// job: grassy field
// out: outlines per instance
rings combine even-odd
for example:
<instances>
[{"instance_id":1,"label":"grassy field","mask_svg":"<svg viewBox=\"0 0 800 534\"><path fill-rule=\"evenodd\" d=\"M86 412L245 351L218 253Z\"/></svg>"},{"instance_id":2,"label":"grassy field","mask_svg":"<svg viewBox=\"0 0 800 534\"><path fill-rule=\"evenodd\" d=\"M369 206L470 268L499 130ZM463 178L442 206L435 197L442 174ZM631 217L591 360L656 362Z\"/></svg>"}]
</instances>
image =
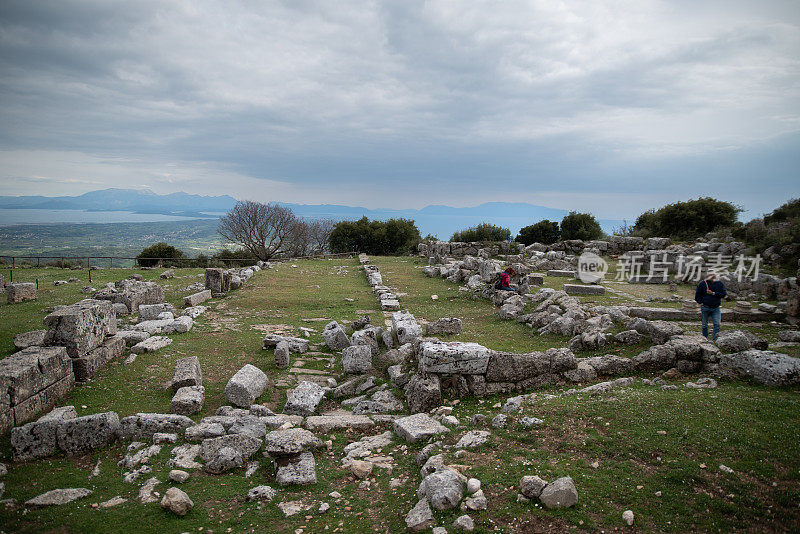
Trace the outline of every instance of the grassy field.
<instances>
[{"instance_id":1,"label":"grassy field","mask_svg":"<svg viewBox=\"0 0 800 534\"><path fill-rule=\"evenodd\" d=\"M665 390L639 385L598 396L554 396L557 390L542 391L519 413L512 414L507 429L493 429L490 443L457 459L449 449L446 462L464 465L464 473L479 478L489 501L488 511L470 513L479 532L548 532L626 529L620 515L629 508L636 513L636 529L647 531L790 531L800 529L800 399L797 389L769 389L738 382L724 382L716 390ZM354 431L319 437L333 440L332 451L317 454L317 485L280 490L274 503L245 503L246 490L259 484L275 484L270 460L259 456L260 469L249 479L240 470L216 477L197 470L181 487L195 501L195 507L184 519L173 516L154 504L140 504L136 498L139 486L122 482L123 444L78 458L57 457L28 463L12 463L8 436L0 437L0 460L8 465L4 497L23 501L56 487L87 487L95 492L87 498L47 510L0 506L0 532L298 532L403 532L405 514L416 502L415 492L421 477L413 456L422 444L405 447L398 440L382 452L393 457L393 469L375 468L367 488L340 466L344 445L361 437ZM191 332L172 336L174 343L160 352L139 356L132 365L114 362L60 401L75 406L81 415L113 410L124 416L139 412L168 412L171 393L166 388L177 358L194 354L201 360L207 401L196 421L225 404L223 385L246 362L257 366L269 374L273 384L259 401L280 412L286 391L274 382L291 384L297 374L275 368L272 352L260 349L264 331L301 335L300 327L309 328L313 355L291 356L295 367L324 370L337 377L342 368L323 343L319 332L328 320L351 321L367 313L376 325L386 321L356 260L306 260L257 273L244 288L212 301ZM453 316L463 319L465 332L451 339L475 341L498 350L527 351L567 345L567 338L537 335L522 324L500 320L490 302L472 299L447 280L425 278L417 258L375 258L387 285L397 290L402 305L422 320ZM80 300L87 271L15 270L15 280L40 279L39 300L15 305L0 304L0 356L13 353L12 334L39 327L48 307ZM525 474L537 474L548 480L568 475L574 479L581 499L575 508L549 512L532 503L516 503L518 479ZM507 395L478 399L448 399L464 428L453 429L444 441L452 445L469 427L472 414L497 415ZM199 280L200 270L184 270L173 280L158 280L159 271L136 271L164 285L168 300L178 305L187 285ZM161 492L167 489L169 446L150 462ZM130 275L132 270L92 271L93 287ZM299 499L310 509L286 518L275 503ZM121 494L128 502L106 510L91 506ZM523 415L544 419L543 424L527 431L517 423ZM460 511L436 513L439 525L449 527ZM51 281L75 275L83 281L54 288ZM777 336L775 327L757 325L760 335ZM315 513L320 502L332 505L326 514ZM646 347L619 349L629 357ZM719 470L720 463L733 469L733 475ZM88 477L99 461L100 475ZM334 490L343 495L337 500L327 495ZM375 435L390 428L386 425L369 433ZM338 408L331 400L322 409Z\"/></svg>"}]
</instances>

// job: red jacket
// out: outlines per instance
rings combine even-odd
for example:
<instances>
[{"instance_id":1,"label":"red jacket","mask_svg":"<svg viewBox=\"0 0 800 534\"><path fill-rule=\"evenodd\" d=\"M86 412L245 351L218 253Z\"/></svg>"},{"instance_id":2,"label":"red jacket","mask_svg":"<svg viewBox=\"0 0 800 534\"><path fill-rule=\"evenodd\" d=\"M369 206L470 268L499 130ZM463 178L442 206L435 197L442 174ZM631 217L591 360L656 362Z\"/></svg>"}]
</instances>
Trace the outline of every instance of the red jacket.
<instances>
[{"instance_id":1,"label":"red jacket","mask_svg":"<svg viewBox=\"0 0 800 534\"><path fill-rule=\"evenodd\" d=\"M510 275L506 272L501 272L500 275L501 287L510 287Z\"/></svg>"}]
</instances>

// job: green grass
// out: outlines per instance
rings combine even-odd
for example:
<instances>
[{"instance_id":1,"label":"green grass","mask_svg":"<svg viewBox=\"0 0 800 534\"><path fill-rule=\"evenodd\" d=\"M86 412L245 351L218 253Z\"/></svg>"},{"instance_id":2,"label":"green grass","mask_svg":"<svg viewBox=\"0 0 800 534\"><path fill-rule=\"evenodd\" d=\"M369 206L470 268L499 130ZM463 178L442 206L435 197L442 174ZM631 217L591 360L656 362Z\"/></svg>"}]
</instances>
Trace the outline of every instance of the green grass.
<instances>
[{"instance_id":1,"label":"green grass","mask_svg":"<svg viewBox=\"0 0 800 534\"><path fill-rule=\"evenodd\" d=\"M493 429L491 443L458 459L448 450L447 462L466 465L464 474L480 478L490 509L471 513L479 532L516 532L622 529L622 510L634 510L638 529L648 531L798 530L800 523L800 444L800 400L797 389L770 389L730 381L713 390L664 391L643 385L594 397L574 396L547 398L543 391L501 430ZM248 480L241 469L218 477L196 471L182 487L196 503L186 518L172 517L157 505L137 503L138 484L125 484L116 462L125 454L122 443L79 458L56 457L28 463L12 463L8 436L0 437L0 459L9 467L4 498L24 500L56 487L88 487L96 492L89 497L57 508L26 511L0 506L0 530L7 532L186 532L202 530L252 532L404 532L404 514L415 504L420 475L413 456L424 444L405 447L398 441L383 451L396 459L392 473L376 467L366 489L340 466L344 445L361 437L355 431L332 434L333 451L317 453L317 485L280 490L274 503L245 503L246 490L260 484L275 485L270 461L258 455L260 470ZM141 355L129 366L115 361L61 400L60 405L74 404L80 415L112 410L123 416L138 412L168 412L171 395L165 388L178 357L198 355L203 371L207 403L196 421L226 403L222 390L229 377L245 363L255 364L270 376L272 384L260 400L278 412L285 399L285 389L274 385L289 376L274 365L272 351L260 349L265 325L281 325L286 333L301 336L300 327L315 328L309 339L319 352L329 354L320 333L327 320L352 321L367 312L375 325L386 319L355 260L307 260L257 273L244 288L208 302L209 308L190 333L174 335L172 345L154 354ZM426 278L417 258L374 258L388 286L397 288L402 306L421 318L460 317L464 322L464 333L449 338L477 342L498 350L527 351L566 346L567 338L539 335L520 323L500 320L490 301L474 300L447 280ZM39 300L15 305L0 304L0 355L13 353L12 334L41 326L45 308L85 298L79 291L84 282L54 287L51 281L75 275L85 280L87 271L15 270L15 279L40 278ZM537 474L548 480L568 475L574 478L581 499L575 508L559 511L544 510L533 503L516 503L518 479L527 474ZM460 399L453 412L467 428L452 431L444 440L453 445L468 427L473 413L495 416L506 396ZM136 271L165 285L168 300L178 305L187 285L198 280L199 270L177 270L176 280L158 280L159 271ZM313 508L286 519L275 503L297 499ZM130 275L132 270L92 271L94 287ZM150 462L155 477L167 481L169 446ZM340 364L329 370L327 361L292 355L306 361L305 368L340 372ZM130 501L107 511L91 507L118 494ZM542 418L545 424L526 431L517 424L523 414ZM747 327L762 336L775 340L778 329L767 324ZM448 527L461 511L436 512L438 524ZM647 346L603 350L633 356ZM101 464L99 477L87 478L98 459ZM323 500L332 508L320 516L315 510ZM734 469L733 476L718 471L720 462ZM327 495L334 490L343 494L338 502ZM384 425L369 433L377 434L390 428ZM390 489L390 479L399 479L399 486Z\"/></svg>"}]
</instances>

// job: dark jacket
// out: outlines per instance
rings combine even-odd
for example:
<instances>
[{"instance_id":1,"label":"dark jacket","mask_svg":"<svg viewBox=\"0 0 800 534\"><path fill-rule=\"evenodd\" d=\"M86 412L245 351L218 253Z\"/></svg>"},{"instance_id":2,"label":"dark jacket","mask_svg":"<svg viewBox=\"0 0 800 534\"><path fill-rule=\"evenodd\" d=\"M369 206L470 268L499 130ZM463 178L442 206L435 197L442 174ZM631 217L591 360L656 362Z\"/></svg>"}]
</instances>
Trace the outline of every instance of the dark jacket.
<instances>
[{"instance_id":1,"label":"dark jacket","mask_svg":"<svg viewBox=\"0 0 800 534\"><path fill-rule=\"evenodd\" d=\"M705 281L701 281L696 288L695 301L704 306L712 308L720 307L721 299L727 295L724 283L718 280L712 283L708 283ZM711 296L706 293L707 289L710 289L713 293Z\"/></svg>"}]
</instances>

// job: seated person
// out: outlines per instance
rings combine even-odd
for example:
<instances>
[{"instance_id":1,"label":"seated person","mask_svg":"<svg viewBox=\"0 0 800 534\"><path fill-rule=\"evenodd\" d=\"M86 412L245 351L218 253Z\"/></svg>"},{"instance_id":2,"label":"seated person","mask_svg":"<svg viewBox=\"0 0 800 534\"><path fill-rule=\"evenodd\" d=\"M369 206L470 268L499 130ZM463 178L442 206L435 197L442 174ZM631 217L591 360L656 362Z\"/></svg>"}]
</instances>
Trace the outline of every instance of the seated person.
<instances>
[{"instance_id":1,"label":"seated person","mask_svg":"<svg viewBox=\"0 0 800 534\"><path fill-rule=\"evenodd\" d=\"M498 282L496 283L495 288L500 290L507 291L517 291L510 286L510 282L511 276L513 276L515 272L512 267L509 267L499 274L500 278Z\"/></svg>"}]
</instances>

